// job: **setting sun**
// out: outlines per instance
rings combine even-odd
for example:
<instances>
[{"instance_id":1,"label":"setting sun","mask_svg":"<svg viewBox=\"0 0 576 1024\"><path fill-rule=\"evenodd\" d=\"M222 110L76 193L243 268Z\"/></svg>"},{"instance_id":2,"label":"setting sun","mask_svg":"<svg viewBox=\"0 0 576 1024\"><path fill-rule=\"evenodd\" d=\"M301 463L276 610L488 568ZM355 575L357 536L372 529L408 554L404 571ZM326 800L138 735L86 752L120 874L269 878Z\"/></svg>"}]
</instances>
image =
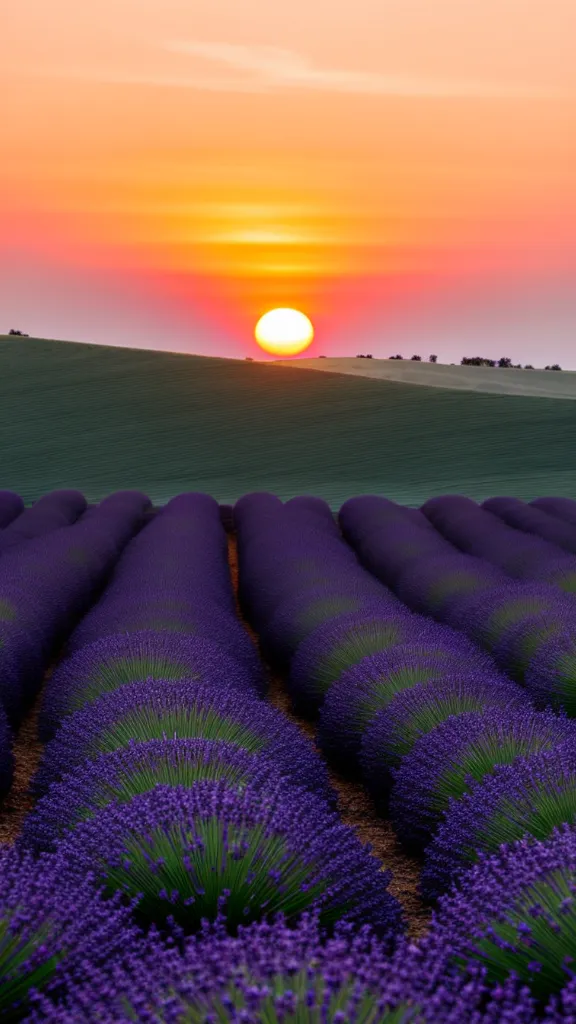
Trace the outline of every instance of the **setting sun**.
<instances>
[{"instance_id":1,"label":"setting sun","mask_svg":"<svg viewBox=\"0 0 576 1024\"><path fill-rule=\"evenodd\" d=\"M255 338L261 348L269 353L282 356L298 354L306 349L312 342L314 335L313 325L307 316L298 310L287 308L277 308L269 311L260 318L255 329Z\"/></svg>"}]
</instances>

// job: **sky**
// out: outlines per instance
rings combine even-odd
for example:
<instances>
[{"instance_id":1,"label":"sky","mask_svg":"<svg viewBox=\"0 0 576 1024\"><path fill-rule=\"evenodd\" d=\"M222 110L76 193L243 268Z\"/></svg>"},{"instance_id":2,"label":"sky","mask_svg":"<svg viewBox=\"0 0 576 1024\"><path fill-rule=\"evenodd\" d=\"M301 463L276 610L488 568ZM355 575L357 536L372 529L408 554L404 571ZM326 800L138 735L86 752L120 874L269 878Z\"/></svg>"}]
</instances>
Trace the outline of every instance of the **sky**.
<instances>
[{"instance_id":1,"label":"sky","mask_svg":"<svg viewBox=\"0 0 576 1024\"><path fill-rule=\"evenodd\" d=\"M255 323L270 307L292 306L308 314L317 332L309 356L437 354L442 363L477 354L541 366L554 361L576 370L576 3L572 0L293 0L100 0L96 5L67 0L19 0L3 19L0 47L1 132L0 187L0 332L15 328L43 337L223 356L265 358L252 337Z\"/></svg>"}]
</instances>

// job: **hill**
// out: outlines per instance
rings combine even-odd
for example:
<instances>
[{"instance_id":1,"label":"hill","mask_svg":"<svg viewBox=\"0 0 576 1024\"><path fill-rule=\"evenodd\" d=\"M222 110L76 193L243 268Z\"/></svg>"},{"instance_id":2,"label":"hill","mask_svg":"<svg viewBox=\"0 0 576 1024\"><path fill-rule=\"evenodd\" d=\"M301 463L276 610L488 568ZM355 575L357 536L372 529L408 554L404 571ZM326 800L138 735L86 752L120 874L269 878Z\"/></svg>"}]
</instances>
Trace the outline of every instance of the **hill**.
<instances>
[{"instance_id":1,"label":"hill","mask_svg":"<svg viewBox=\"0 0 576 1024\"><path fill-rule=\"evenodd\" d=\"M576 400L576 371L553 372L541 370L437 364L409 360L402 360L330 357L296 359L289 361L277 360L275 365L329 372L334 372L385 380L460 390L477 391L495 394L545 397Z\"/></svg>"},{"instance_id":2,"label":"hill","mask_svg":"<svg viewBox=\"0 0 576 1024\"><path fill-rule=\"evenodd\" d=\"M481 499L498 493L527 498L542 494L575 495L576 416L570 400L488 394L330 373L304 373L295 367L36 339L0 337L0 487L16 489L28 502L55 487L72 486L83 490L89 500L96 500L118 488L138 487L159 504L182 490L204 490L225 504L251 490L271 490L284 499L298 493L314 493L336 506L352 494L379 492L411 505L448 490Z\"/></svg>"}]
</instances>

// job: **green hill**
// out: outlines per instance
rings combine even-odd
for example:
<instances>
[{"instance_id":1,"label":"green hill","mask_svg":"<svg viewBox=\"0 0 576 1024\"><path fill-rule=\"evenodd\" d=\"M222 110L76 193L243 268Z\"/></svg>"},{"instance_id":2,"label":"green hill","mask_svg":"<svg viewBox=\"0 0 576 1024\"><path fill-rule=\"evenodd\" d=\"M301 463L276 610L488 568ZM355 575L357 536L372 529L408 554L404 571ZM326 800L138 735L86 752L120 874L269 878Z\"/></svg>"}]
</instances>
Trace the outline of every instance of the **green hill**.
<instances>
[{"instance_id":1,"label":"green hill","mask_svg":"<svg viewBox=\"0 0 576 1024\"><path fill-rule=\"evenodd\" d=\"M294 369L267 364L26 338L1 337L0 342L0 488L14 488L28 502L55 487L78 487L93 501L118 488L142 488L157 504L186 489L207 491L223 502L231 502L247 491L265 489L286 498L298 493L314 493L336 506L351 495L377 492L413 505L435 494L459 491L479 500L498 493L527 498L548 493L576 497L576 407L572 401L474 393Z\"/></svg>"}]
</instances>

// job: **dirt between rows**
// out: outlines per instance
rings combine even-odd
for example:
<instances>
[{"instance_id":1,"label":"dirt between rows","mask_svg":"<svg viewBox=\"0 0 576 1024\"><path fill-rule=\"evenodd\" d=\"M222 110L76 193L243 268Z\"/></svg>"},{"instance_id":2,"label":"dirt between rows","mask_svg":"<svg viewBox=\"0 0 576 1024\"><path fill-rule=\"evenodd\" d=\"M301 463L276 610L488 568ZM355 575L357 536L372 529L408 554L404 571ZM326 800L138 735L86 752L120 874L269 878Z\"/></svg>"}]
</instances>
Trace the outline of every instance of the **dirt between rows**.
<instances>
[{"instance_id":1,"label":"dirt between rows","mask_svg":"<svg viewBox=\"0 0 576 1024\"><path fill-rule=\"evenodd\" d=\"M371 844L373 853L385 868L390 868L394 875L389 887L404 907L410 936L416 937L425 931L430 917L430 911L419 898L417 888L420 871L420 862L406 854L398 844L390 822L378 816L367 793L359 783L348 781L331 769L330 779L338 795L338 810L343 821L354 829L362 841ZM43 748L37 736L37 724L44 686L18 729L14 744L15 776L11 790L0 806L0 843L14 843L21 831L26 814L32 809L34 801L29 791L30 782L39 764ZM283 678L273 672L264 661L269 677L269 700L291 719L314 745L314 724L293 714ZM230 571L240 619L259 651L258 638L242 615L238 602L238 569L236 537L229 533L228 546ZM44 684L51 674L47 671Z\"/></svg>"}]
</instances>

